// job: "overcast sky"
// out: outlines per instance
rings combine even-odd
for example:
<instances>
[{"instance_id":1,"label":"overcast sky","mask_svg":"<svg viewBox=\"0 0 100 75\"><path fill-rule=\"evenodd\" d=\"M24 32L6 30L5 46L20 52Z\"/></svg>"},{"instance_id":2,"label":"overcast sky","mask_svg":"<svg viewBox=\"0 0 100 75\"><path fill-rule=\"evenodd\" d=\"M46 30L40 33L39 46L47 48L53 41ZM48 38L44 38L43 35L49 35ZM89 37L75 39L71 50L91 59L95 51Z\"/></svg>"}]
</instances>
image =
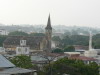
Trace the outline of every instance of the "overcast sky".
<instances>
[{"instance_id":1,"label":"overcast sky","mask_svg":"<svg viewBox=\"0 0 100 75\"><path fill-rule=\"evenodd\" d=\"M100 26L100 0L0 0L0 23L7 24L34 24L32 25L38 24L42 24L46 25L47 23L47 19L50 12L51 15L51 19L52 25L65 25L69 26L70 25L87 26Z\"/></svg>"}]
</instances>

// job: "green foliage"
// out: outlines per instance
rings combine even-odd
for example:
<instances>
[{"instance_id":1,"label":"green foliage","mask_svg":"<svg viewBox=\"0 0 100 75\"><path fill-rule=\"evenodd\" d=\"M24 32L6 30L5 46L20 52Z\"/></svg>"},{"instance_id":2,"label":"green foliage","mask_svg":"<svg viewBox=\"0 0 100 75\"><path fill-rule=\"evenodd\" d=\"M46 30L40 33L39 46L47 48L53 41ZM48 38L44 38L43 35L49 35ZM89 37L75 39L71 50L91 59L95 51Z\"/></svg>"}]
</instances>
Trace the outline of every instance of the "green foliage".
<instances>
[{"instance_id":1,"label":"green foliage","mask_svg":"<svg viewBox=\"0 0 100 75\"><path fill-rule=\"evenodd\" d=\"M61 44L62 43L64 47L68 45L72 45L73 43L72 39L71 41L71 36L66 36L61 40Z\"/></svg>"},{"instance_id":2,"label":"green foliage","mask_svg":"<svg viewBox=\"0 0 100 75\"><path fill-rule=\"evenodd\" d=\"M45 75L45 72L41 71L39 71L38 70L37 75Z\"/></svg>"},{"instance_id":3,"label":"green foliage","mask_svg":"<svg viewBox=\"0 0 100 75\"><path fill-rule=\"evenodd\" d=\"M59 41L60 43L61 40L59 36L53 36L52 39L54 41Z\"/></svg>"},{"instance_id":4,"label":"green foliage","mask_svg":"<svg viewBox=\"0 0 100 75\"><path fill-rule=\"evenodd\" d=\"M28 36L45 36L45 34L43 33L32 33Z\"/></svg>"},{"instance_id":5,"label":"green foliage","mask_svg":"<svg viewBox=\"0 0 100 75\"><path fill-rule=\"evenodd\" d=\"M18 56L15 56L15 57L11 59L11 62L17 66L17 67L26 68L32 68L33 66L31 62L30 56L22 55Z\"/></svg>"},{"instance_id":6,"label":"green foliage","mask_svg":"<svg viewBox=\"0 0 100 75\"><path fill-rule=\"evenodd\" d=\"M74 46L68 46L64 48L64 52L75 52L75 50Z\"/></svg>"},{"instance_id":7,"label":"green foliage","mask_svg":"<svg viewBox=\"0 0 100 75\"><path fill-rule=\"evenodd\" d=\"M53 50L52 49L52 53L63 53L63 50L58 48L57 48Z\"/></svg>"},{"instance_id":8,"label":"green foliage","mask_svg":"<svg viewBox=\"0 0 100 75\"><path fill-rule=\"evenodd\" d=\"M89 40L89 36L79 35L66 35L60 42L60 46L59 47L63 48L69 45L79 45L88 46ZM93 36L93 44L92 42L93 47L97 49L100 48L100 34L97 34Z\"/></svg>"},{"instance_id":9,"label":"green foliage","mask_svg":"<svg viewBox=\"0 0 100 75\"><path fill-rule=\"evenodd\" d=\"M51 75L52 72L52 75L61 75L65 74L76 75L99 75L99 67L95 62L88 64L84 64L83 61L79 60L74 60L66 58L61 58L63 59L60 59L56 61L53 63L51 63L51 66L52 70L49 70L50 65L49 67L49 65L45 66L44 70L46 74L43 75Z\"/></svg>"},{"instance_id":10,"label":"green foliage","mask_svg":"<svg viewBox=\"0 0 100 75\"><path fill-rule=\"evenodd\" d=\"M93 40L94 46L95 49L99 49L100 47L100 34L97 34L93 36Z\"/></svg>"},{"instance_id":11,"label":"green foliage","mask_svg":"<svg viewBox=\"0 0 100 75\"><path fill-rule=\"evenodd\" d=\"M63 48L69 45L81 45L88 46L89 37L88 36L80 35L69 35L65 36L62 40L61 38L59 41L57 37L53 38L55 40L59 42L59 47L62 48Z\"/></svg>"},{"instance_id":12,"label":"green foliage","mask_svg":"<svg viewBox=\"0 0 100 75\"><path fill-rule=\"evenodd\" d=\"M64 34L66 36L70 36L71 34L71 32L67 30L66 30Z\"/></svg>"},{"instance_id":13,"label":"green foliage","mask_svg":"<svg viewBox=\"0 0 100 75\"><path fill-rule=\"evenodd\" d=\"M0 35L0 46L3 46L3 43L4 41L7 37L8 36Z\"/></svg>"},{"instance_id":14,"label":"green foliage","mask_svg":"<svg viewBox=\"0 0 100 75\"><path fill-rule=\"evenodd\" d=\"M72 44L81 45L88 45L89 37L90 36L78 35L73 35L72 34L71 39L74 43Z\"/></svg>"},{"instance_id":15,"label":"green foliage","mask_svg":"<svg viewBox=\"0 0 100 75\"><path fill-rule=\"evenodd\" d=\"M13 31L15 32L11 32L7 35L16 36L28 36L28 34L24 32L20 31Z\"/></svg>"}]
</instances>

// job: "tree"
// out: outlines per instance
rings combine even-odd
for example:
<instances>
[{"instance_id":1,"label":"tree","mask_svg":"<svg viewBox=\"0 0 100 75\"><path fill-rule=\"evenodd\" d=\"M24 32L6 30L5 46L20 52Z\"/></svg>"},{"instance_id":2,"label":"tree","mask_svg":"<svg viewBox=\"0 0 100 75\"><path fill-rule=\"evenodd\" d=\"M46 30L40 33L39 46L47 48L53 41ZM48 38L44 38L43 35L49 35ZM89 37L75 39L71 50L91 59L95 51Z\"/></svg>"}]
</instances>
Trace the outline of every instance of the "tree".
<instances>
[{"instance_id":1,"label":"tree","mask_svg":"<svg viewBox=\"0 0 100 75\"><path fill-rule=\"evenodd\" d=\"M64 52L74 52L75 50L74 46L68 46L64 48Z\"/></svg>"},{"instance_id":2,"label":"tree","mask_svg":"<svg viewBox=\"0 0 100 75\"><path fill-rule=\"evenodd\" d=\"M66 30L64 34L66 36L71 36L71 31L67 30Z\"/></svg>"},{"instance_id":3,"label":"tree","mask_svg":"<svg viewBox=\"0 0 100 75\"><path fill-rule=\"evenodd\" d=\"M30 56L22 55L18 55L20 56L15 56L15 57L11 59L11 62L17 66L17 67L26 68L32 68L33 66L31 62Z\"/></svg>"},{"instance_id":4,"label":"tree","mask_svg":"<svg viewBox=\"0 0 100 75\"><path fill-rule=\"evenodd\" d=\"M3 46L3 43L4 41L7 37L8 36L0 35L0 46Z\"/></svg>"},{"instance_id":5,"label":"tree","mask_svg":"<svg viewBox=\"0 0 100 75\"><path fill-rule=\"evenodd\" d=\"M78 73L78 69L69 65L69 64L73 64L74 62L74 60L70 60L66 58L61 58L63 59L60 59L51 64L52 66L52 71L53 69L52 75L61 75L65 74L76 75L80 75L80 73ZM48 65L45 67L45 71L47 75L50 75L50 71L47 69L49 69Z\"/></svg>"},{"instance_id":6,"label":"tree","mask_svg":"<svg viewBox=\"0 0 100 75\"><path fill-rule=\"evenodd\" d=\"M63 50L62 50L58 48L57 48L53 50L52 49L52 53L63 53Z\"/></svg>"},{"instance_id":7,"label":"tree","mask_svg":"<svg viewBox=\"0 0 100 75\"><path fill-rule=\"evenodd\" d=\"M45 36L45 34L43 33L32 33L28 36Z\"/></svg>"},{"instance_id":8,"label":"tree","mask_svg":"<svg viewBox=\"0 0 100 75\"><path fill-rule=\"evenodd\" d=\"M54 75L52 73L53 69L52 71L52 66L51 62L53 62L60 54L53 53L47 52L41 52L41 54L39 53L38 55L43 58L45 59L46 64L48 64L48 68L49 74L46 72L46 74L43 70L43 72L39 71L41 72L38 74L42 75L40 73L44 73L42 74L45 75L45 74L48 75ZM44 65L44 67L45 67L45 66Z\"/></svg>"},{"instance_id":9,"label":"tree","mask_svg":"<svg viewBox=\"0 0 100 75\"><path fill-rule=\"evenodd\" d=\"M60 42L61 40L59 36L53 36L52 39L53 41L57 41Z\"/></svg>"},{"instance_id":10,"label":"tree","mask_svg":"<svg viewBox=\"0 0 100 75\"><path fill-rule=\"evenodd\" d=\"M93 36L93 41L94 45L93 45L95 49L100 49L100 34L97 34Z\"/></svg>"},{"instance_id":11,"label":"tree","mask_svg":"<svg viewBox=\"0 0 100 75\"><path fill-rule=\"evenodd\" d=\"M61 42L64 46L68 45L72 45L73 43L72 39L71 41L71 36L65 36L61 41Z\"/></svg>"},{"instance_id":12,"label":"tree","mask_svg":"<svg viewBox=\"0 0 100 75\"><path fill-rule=\"evenodd\" d=\"M56 45L56 47L60 47L61 45L60 46L61 38L58 36L53 36L52 39L55 43Z\"/></svg>"},{"instance_id":13,"label":"tree","mask_svg":"<svg viewBox=\"0 0 100 75\"><path fill-rule=\"evenodd\" d=\"M7 35L16 36L28 36L28 34L24 32L20 31L13 31L15 32L11 32Z\"/></svg>"},{"instance_id":14,"label":"tree","mask_svg":"<svg viewBox=\"0 0 100 75\"><path fill-rule=\"evenodd\" d=\"M78 31L76 30L72 30L71 36L72 35L78 35Z\"/></svg>"},{"instance_id":15,"label":"tree","mask_svg":"<svg viewBox=\"0 0 100 75\"><path fill-rule=\"evenodd\" d=\"M99 67L95 62L89 63L91 64L86 64L82 61L81 60L77 60L65 58L62 58L56 61L51 64L52 66L52 71L53 69L52 74L53 75L61 75L65 74L74 75L99 75ZM49 68L48 64L44 69L44 71L47 73L44 75L50 75L50 71L48 70Z\"/></svg>"},{"instance_id":16,"label":"tree","mask_svg":"<svg viewBox=\"0 0 100 75\"><path fill-rule=\"evenodd\" d=\"M80 35L68 35L66 36L62 39L61 39L59 47L63 48L67 46L68 45L81 45L88 46L89 37L88 36Z\"/></svg>"}]
</instances>

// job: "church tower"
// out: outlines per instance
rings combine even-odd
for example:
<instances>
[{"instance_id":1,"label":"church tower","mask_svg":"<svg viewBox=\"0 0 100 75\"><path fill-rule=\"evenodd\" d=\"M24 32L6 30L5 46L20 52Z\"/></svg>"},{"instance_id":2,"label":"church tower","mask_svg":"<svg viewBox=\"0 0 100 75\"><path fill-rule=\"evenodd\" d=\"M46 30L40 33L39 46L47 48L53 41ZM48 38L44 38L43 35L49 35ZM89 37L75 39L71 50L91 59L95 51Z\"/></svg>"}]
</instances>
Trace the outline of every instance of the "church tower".
<instances>
[{"instance_id":1,"label":"church tower","mask_svg":"<svg viewBox=\"0 0 100 75\"><path fill-rule=\"evenodd\" d=\"M51 50L51 45L52 33L52 29L51 25L50 14L49 15L47 25L45 29L46 39L47 39L46 44L46 51L50 52Z\"/></svg>"}]
</instances>

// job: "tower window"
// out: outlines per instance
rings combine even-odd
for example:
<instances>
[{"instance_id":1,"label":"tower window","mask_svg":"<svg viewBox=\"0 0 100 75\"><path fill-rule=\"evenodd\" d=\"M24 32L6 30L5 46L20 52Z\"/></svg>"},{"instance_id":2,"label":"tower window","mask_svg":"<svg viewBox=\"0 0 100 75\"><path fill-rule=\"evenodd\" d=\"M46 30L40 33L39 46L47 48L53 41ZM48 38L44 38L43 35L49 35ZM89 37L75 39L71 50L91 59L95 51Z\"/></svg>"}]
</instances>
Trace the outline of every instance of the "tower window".
<instances>
[{"instance_id":1,"label":"tower window","mask_svg":"<svg viewBox=\"0 0 100 75\"><path fill-rule=\"evenodd\" d=\"M27 48L25 48L25 52L27 52Z\"/></svg>"},{"instance_id":2,"label":"tower window","mask_svg":"<svg viewBox=\"0 0 100 75\"><path fill-rule=\"evenodd\" d=\"M18 52L21 52L21 50L22 49L18 48Z\"/></svg>"}]
</instances>

